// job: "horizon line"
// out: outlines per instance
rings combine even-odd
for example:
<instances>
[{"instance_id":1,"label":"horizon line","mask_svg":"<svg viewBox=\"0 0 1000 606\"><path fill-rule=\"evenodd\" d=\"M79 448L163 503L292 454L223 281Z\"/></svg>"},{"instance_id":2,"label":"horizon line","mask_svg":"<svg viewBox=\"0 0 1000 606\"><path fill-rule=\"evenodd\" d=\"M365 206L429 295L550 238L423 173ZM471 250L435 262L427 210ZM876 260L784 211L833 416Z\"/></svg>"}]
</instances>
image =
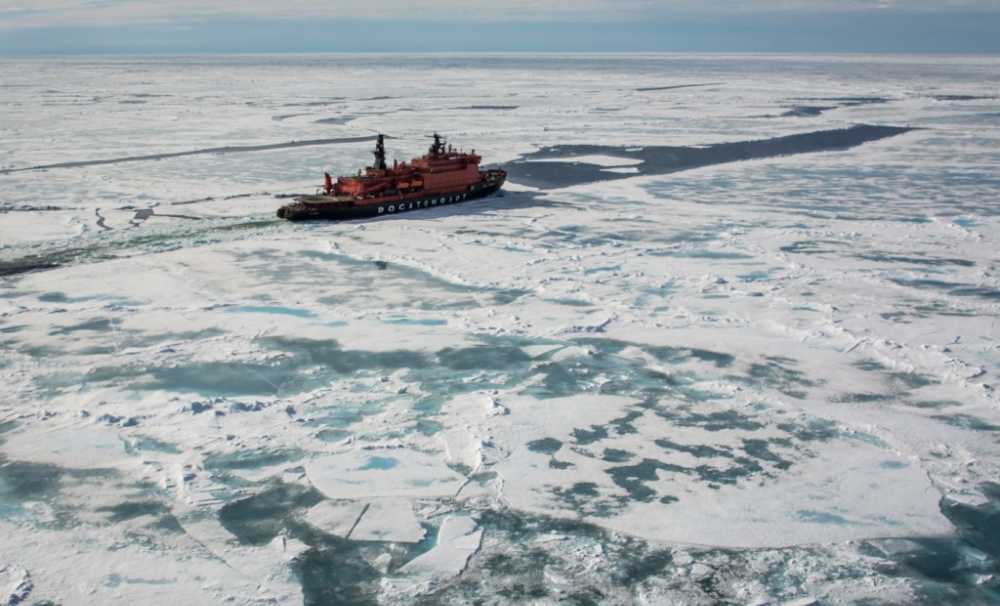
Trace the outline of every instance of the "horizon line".
<instances>
[{"instance_id":1,"label":"horizon line","mask_svg":"<svg viewBox=\"0 0 1000 606\"><path fill-rule=\"evenodd\" d=\"M911 57L920 56L936 57L943 56L992 58L1000 56L1000 51L917 51L895 50L813 51L724 51L688 50L654 51L628 50L507 50L484 51L480 50L414 51L399 50L385 51L368 50L346 51L339 50L323 51L306 51L289 49L258 51L210 50L169 52L134 50L110 51L64 51L0 52L0 57L30 58L35 57L74 57L78 56L109 57L136 55L152 57L232 56L287 55L316 56L320 55L445 56L491 56L514 55L534 56L539 55L557 56L561 55L594 56L608 55L657 56L685 55L724 56L891 56Z\"/></svg>"}]
</instances>

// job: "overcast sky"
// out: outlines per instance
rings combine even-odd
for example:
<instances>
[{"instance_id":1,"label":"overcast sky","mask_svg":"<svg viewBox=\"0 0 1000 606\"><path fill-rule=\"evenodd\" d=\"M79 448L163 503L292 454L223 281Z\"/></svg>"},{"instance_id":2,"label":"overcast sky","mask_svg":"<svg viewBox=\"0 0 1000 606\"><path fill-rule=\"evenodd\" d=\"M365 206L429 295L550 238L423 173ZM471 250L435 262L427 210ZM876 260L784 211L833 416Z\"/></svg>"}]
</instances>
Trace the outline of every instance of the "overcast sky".
<instances>
[{"instance_id":1,"label":"overcast sky","mask_svg":"<svg viewBox=\"0 0 1000 606\"><path fill-rule=\"evenodd\" d=\"M1000 0L404 0L0 0L0 53L99 52L398 51L503 51L507 50L624 51L819 51L1000 52Z\"/></svg>"}]
</instances>

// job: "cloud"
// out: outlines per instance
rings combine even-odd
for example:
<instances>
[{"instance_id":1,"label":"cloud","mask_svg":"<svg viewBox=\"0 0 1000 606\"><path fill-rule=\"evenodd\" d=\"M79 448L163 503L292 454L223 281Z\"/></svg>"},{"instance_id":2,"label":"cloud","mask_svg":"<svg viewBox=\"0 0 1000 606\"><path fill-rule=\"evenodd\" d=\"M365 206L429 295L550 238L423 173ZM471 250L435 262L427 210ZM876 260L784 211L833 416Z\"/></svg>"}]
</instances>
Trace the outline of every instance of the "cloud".
<instances>
[{"instance_id":1,"label":"cloud","mask_svg":"<svg viewBox=\"0 0 1000 606\"><path fill-rule=\"evenodd\" d=\"M1000 11L1000 0L636 0L283 0L279 3L272 0L29 0L0 0L0 28L15 29L35 27L131 25L205 22L219 20L352 20L500 22L630 22L684 15L844 12L855 11L919 11Z\"/></svg>"}]
</instances>

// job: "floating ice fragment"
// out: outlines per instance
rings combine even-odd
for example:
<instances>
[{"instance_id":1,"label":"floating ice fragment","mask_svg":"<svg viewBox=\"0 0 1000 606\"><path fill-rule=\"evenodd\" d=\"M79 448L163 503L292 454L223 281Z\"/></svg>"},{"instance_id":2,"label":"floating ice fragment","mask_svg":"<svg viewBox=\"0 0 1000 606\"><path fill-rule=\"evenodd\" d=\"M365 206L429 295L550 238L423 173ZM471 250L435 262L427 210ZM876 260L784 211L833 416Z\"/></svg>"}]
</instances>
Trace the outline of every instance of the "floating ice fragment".
<instances>
[{"instance_id":1,"label":"floating ice fragment","mask_svg":"<svg viewBox=\"0 0 1000 606\"><path fill-rule=\"evenodd\" d=\"M384 450L356 450L314 460L306 464L306 474L312 484L326 496L333 499L380 497L440 497L455 495L465 478L447 467L444 456L433 456L426 453L403 449L399 449L389 453ZM394 465L378 465L379 460L395 460Z\"/></svg>"},{"instance_id":2,"label":"floating ice fragment","mask_svg":"<svg viewBox=\"0 0 1000 606\"><path fill-rule=\"evenodd\" d=\"M367 506L364 502L342 502L322 501L310 509L305 516L306 522L318 529L329 534L345 538L350 534L352 530L359 521Z\"/></svg>"},{"instance_id":3,"label":"floating ice fragment","mask_svg":"<svg viewBox=\"0 0 1000 606\"><path fill-rule=\"evenodd\" d=\"M374 501L365 508L355 528L348 535L349 539L359 541L374 541L416 543L424 539L425 531L416 517L409 501L393 499Z\"/></svg>"},{"instance_id":4,"label":"floating ice fragment","mask_svg":"<svg viewBox=\"0 0 1000 606\"><path fill-rule=\"evenodd\" d=\"M409 562L400 569L402 573L424 577L436 581L442 581L460 574L465 568L469 560L479 548L483 530L477 528L475 520L468 516L449 516L444 520L438 533L435 547L428 552Z\"/></svg>"}]
</instances>

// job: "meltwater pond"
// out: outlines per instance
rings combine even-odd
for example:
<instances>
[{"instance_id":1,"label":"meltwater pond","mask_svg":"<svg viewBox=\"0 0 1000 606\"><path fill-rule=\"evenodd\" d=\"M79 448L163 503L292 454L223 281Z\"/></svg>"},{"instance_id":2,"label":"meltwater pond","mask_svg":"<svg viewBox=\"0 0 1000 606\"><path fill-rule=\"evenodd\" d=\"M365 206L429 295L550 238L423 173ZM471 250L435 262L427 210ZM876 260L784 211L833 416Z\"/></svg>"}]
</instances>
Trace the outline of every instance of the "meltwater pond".
<instances>
[{"instance_id":1,"label":"meltwater pond","mask_svg":"<svg viewBox=\"0 0 1000 606\"><path fill-rule=\"evenodd\" d=\"M362 605L419 604L1000 604L1000 442L999 243L1000 107L996 59L976 57L527 56L263 56L0 60L0 109L11 118L0 159L0 604L144 603ZM365 222L289 224L274 217L289 196L316 191L321 173L346 174L369 162L372 131L386 132L390 157L418 156L435 130L510 172L502 197Z\"/></svg>"}]
</instances>

